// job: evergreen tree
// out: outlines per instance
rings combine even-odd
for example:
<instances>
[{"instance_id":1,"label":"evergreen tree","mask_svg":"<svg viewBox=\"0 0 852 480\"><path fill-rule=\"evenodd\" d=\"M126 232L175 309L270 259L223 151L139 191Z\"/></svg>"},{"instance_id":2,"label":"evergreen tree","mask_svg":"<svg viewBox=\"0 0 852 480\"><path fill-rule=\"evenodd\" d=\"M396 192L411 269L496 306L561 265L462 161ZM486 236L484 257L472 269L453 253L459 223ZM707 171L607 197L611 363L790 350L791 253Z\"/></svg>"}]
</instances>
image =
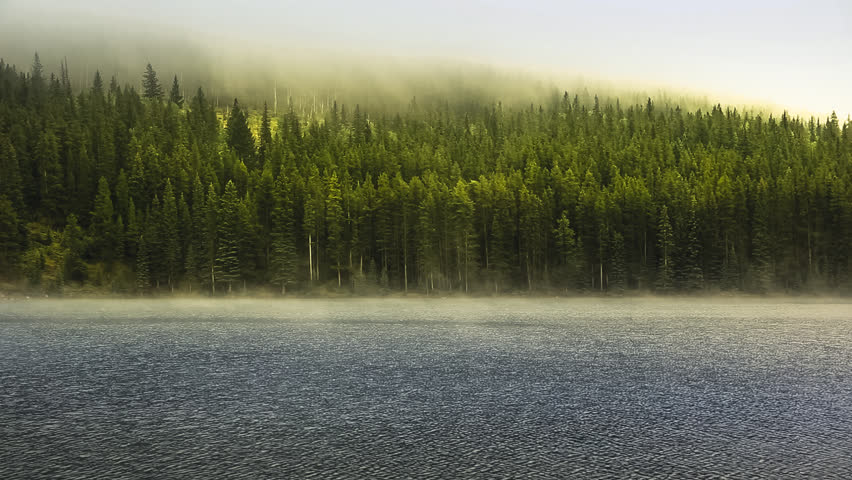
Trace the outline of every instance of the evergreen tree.
<instances>
[{"instance_id":1,"label":"evergreen tree","mask_svg":"<svg viewBox=\"0 0 852 480\"><path fill-rule=\"evenodd\" d=\"M175 74L169 97L169 102L175 104L179 109L183 109L184 99L181 93L180 87L177 76Z\"/></svg>"},{"instance_id":2,"label":"evergreen tree","mask_svg":"<svg viewBox=\"0 0 852 480\"><path fill-rule=\"evenodd\" d=\"M209 285L213 294L216 294L216 282L223 280L217 276L216 261L218 250L218 228L220 201L212 182L208 187L204 210L205 224L204 230L205 234L204 257L205 283Z\"/></svg>"},{"instance_id":3,"label":"evergreen tree","mask_svg":"<svg viewBox=\"0 0 852 480\"><path fill-rule=\"evenodd\" d=\"M227 121L226 132L228 145L247 166L254 167L255 148L255 144L253 136L248 126L247 119L236 98Z\"/></svg>"},{"instance_id":4,"label":"evergreen tree","mask_svg":"<svg viewBox=\"0 0 852 480\"><path fill-rule=\"evenodd\" d=\"M571 227L567 211L563 211L554 230L554 234L559 261L558 268L558 277L562 277L560 283L565 289L572 289L576 287L578 283L577 266L577 248L574 231Z\"/></svg>"},{"instance_id":5,"label":"evergreen tree","mask_svg":"<svg viewBox=\"0 0 852 480\"><path fill-rule=\"evenodd\" d=\"M119 253L117 250L119 236L114 219L114 209L108 182L105 177L101 177L98 184L98 191L94 205L94 209L91 213L92 220L90 226L91 233L93 240L93 248L97 253L97 257L108 262L112 261Z\"/></svg>"},{"instance_id":6,"label":"evergreen tree","mask_svg":"<svg viewBox=\"0 0 852 480\"><path fill-rule=\"evenodd\" d=\"M192 205L191 212L191 220L190 237L188 241L186 257L186 269L191 291L193 284L202 284L206 276L205 261L205 254L207 250L206 243L206 215L204 191L199 176L196 175L193 185L191 200Z\"/></svg>"},{"instance_id":7,"label":"evergreen tree","mask_svg":"<svg viewBox=\"0 0 852 480\"><path fill-rule=\"evenodd\" d=\"M238 228L239 234L239 253L238 258L240 269L240 275L244 288L247 281L255 281L257 278L257 263L261 255L258 248L259 242L259 222L257 212L257 205L253 197L248 192L245 197L238 203L238 211L239 223Z\"/></svg>"},{"instance_id":8,"label":"evergreen tree","mask_svg":"<svg viewBox=\"0 0 852 480\"><path fill-rule=\"evenodd\" d=\"M337 286L341 287L341 272L346 246L342 237L345 220L343 215L342 196L339 181L336 173L334 173L327 179L325 205L327 234L326 238L329 254L331 267L336 270L337 278Z\"/></svg>"},{"instance_id":9,"label":"evergreen tree","mask_svg":"<svg viewBox=\"0 0 852 480\"><path fill-rule=\"evenodd\" d=\"M274 209L272 215L272 252L271 265L273 282L280 285L282 295L286 294L287 285L293 283L296 279L297 252L294 211L295 207L293 185L286 172L282 171L275 183L274 198Z\"/></svg>"},{"instance_id":10,"label":"evergreen tree","mask_svg":"<svg viewBox=\"0 0 852 480\"><path fill-rule=\"evenodd\" d=\"M768 204L768 183L762 178L758 183L755 205L752 221L752 229L753 233L751 247L751 254L752 264L751 273L753 289L758 292L765 293L770 289L771 281L771 250L768 226L768 219L770 212Z\"/></svg>"},{"instance_id":11,"label":"evergreen tree","mask_svg":"<svg viewBox=\"0 0 852 480\"><path fill-rule=\"evenodd\" d=\"M164 92L160 84L155 70L149 62L143 75L143 97L147 99L162 100Z\"/></svg>"},{"instance_id":12,"label":"evergreen tree","mask_svg":"<svg viewBox=\"0 0 852 480\"><path fill-rule=\"evenodd\" d=\"M51 130L47 130L40 137L36 146L35 152L39 183L39 193L42 209L42 214L54 221L58 221L62 217L66 207L65 186L63 179L63 170L60 158L59 141Z\"/></svg>"},{"instance_id":13,"label":"evergreen tree","mask_svg":"<svg viewBox=\"0 0 852 480\"><path fill-rule=\"evenodd\" d=\"M236 187L233 182L229 181L222 196L217 214L217 223L218 243L215 261L215 274L218 281L226 283L228 287L228 292L232 292L232 284L240 280L239 248L240 238L239 225L240 221L239 214L239 199Z\"/></svg>"},{"instance_id":14,"label":"evergreen tree","mask_svg":"<svg viewBox=\"0 0 852 480\"><path fill-rule=\"evenodd\" d=\"M62 276L63 282L72 281L81 282L85 277L86 267L82 259L85 247L85 239L81 228L78 223L77 217L73 213L68 215L65 227L62 232L61 245L63 252L62 262L63 264L63 271Z\"/></svg>"},{"instance_id":15,"label":"evergreen tree","mask_svg":"<svg viewBox=\"0 0 852 480\"><path fill-rule=\"evenodd\" d=\"M624 238L621 233L617 232L612 233L612 237L609 241L610 245L610 264L607 281L607 288L610 293L621 294L627 289L627 273L625 255L625 247Z\"/></svg>"},{"instance_id":16,"label":"evergreen tree","mask_svg":"<svg viewBox=\"0 0 852 480\"><path fill-rule=\"evenodd\" d=\"M168 285L171 291L174 291L183 263L181 256L181 239L179 230L180 226L178 216L178 209L173 187L170 180L167 179L163 196L162 215L161 213L162 225L162 244L164 248L163 252Z\"/></svg>"},{"instance_id":17,"label":"evergreen tree","mask_svg":"<svg viewBox=\"0 0 852 480\"><path fill-rule=\"evenodd\" d=\"M658 247L660 251L656 282L656 289L661 292L667 292L673 289L673 277L672 273L673 269L672 261L673 245L673 232L668 213L668 207L664 205L660 210L657 233Z\"/></svg>"},{"instance_id":18,"label":"evergreen tree","mask_svg":"<svg viewBox=\"0 0 852 480\"><path fill-rule=\"evenodd\" d=\"M145 293L150 287L150 282L149 271L150 267L149 262L150 258L149 249L144 234L139 236L137 243L138 244L136 258L135 281L136 288L140 295Z\"/></svg>"},{"instance_id":19,"label":"evergreen tree","mask_svg":"<svg viewBox=\"0 0 852 480\"><path fill-rule=\"evenodd\" d=\"M17 263L19 254L23 249L23 236L20 230L20 222L15 208L12 202L4 195L0 195L0 273L0 278L4 277L11 272Z\"/></svg>"},{"instance_id":20,"label":"evergreen tree","mask_svg":"<svg viewBox=\"0 0 852 480\"><path fill-rule=\"evenodd\" d=\"M16 153L13 146L6 136L0 133L0 194L5 195L15 209L19 210L25 207L22 188L22 180Z\"/></svg>"},{"instance_id":21,"label":"evergreen tree","mask_svg":"<svg viewBox=\"0 0 852 480\"><path fill-rule=\"evenodd\" d=\"M272 140L271 127L268 106L265 101L261 120L258 153L258 157L260 162L259 166L263 167L265 164L267 156L270 152L270 148L272 147Z\"/></svg>"},{"instance_id":22,"label":"evergreen tree","mask_svg":"<svg viewBox=\"0 0 852 480\"><path fill-rule=\"evenodd\" d=\"M104 85L99 70L96 70L92 86L92 92L93 96L97 99L99 98L103 98L104 90Z\"/></svg>"},{"instance_id":23,"label":"evergreen tree","mask_svg":"<svg viewBox=\"0 0 852 480\"><path fill-rule=\"evenodd\" d=\"M699 238L697 215L696 211L697 207L697 201L694 195L692 196L687 216L686 233L686 237L682 244L680 259L677 263L680 288L687 291L694 291L703 288L704 279L701 267L701 244Z\"/></svg>"}]
</instances>

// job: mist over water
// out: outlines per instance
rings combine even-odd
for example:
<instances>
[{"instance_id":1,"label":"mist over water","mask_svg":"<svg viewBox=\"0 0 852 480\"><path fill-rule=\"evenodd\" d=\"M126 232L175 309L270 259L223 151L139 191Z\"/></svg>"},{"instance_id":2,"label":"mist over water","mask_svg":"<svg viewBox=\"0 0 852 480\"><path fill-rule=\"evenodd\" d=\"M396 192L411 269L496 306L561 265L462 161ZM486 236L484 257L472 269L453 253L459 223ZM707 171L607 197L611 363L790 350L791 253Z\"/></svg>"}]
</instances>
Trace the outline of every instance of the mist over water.
<instances>
[{"instance_id":1,"label":"mist over water","mask_svg":"<svg viewBox=\"0 0 852 480\"><path fill-rule=\"evenodd\" d=\"M0 303L0 432L0 477L13 478L247 476L306 478L588 477L794 477L847 478L852 470L848 447L852 442L852 340L848 303L725 300L719 301L446 299L367 301L45 301Z\"/></svg>"}]
</instances>

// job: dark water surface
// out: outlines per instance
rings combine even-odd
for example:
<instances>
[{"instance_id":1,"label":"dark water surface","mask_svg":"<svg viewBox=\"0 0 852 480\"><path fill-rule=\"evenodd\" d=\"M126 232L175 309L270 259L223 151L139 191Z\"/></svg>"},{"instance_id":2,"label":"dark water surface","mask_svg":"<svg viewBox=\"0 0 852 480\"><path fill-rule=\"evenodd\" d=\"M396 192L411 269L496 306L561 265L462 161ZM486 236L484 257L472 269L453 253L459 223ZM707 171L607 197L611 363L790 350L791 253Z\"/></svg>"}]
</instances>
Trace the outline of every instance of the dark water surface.
<instances>
[{"instance_id":1,"label":"dark water surface","mask_svg":"<svg viewBox=\"0 0 852 480\"><path fill-rule=\"evenodd\" d=\"M852 304L820 304L683 301L452 300L314 301L271 301L49 301L0 303L0 478L487 478L717 478L852 478Z\"/></svg>"}]
</instances>

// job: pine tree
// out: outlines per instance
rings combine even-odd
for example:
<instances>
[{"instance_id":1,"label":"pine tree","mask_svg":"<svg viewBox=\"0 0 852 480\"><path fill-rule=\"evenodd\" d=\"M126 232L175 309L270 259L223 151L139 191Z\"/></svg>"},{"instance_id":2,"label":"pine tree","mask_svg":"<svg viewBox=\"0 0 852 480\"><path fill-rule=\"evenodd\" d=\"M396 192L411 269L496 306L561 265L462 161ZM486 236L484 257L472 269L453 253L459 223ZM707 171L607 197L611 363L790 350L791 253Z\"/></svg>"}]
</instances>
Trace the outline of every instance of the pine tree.
<instances>
[{"instance_id":1,"label":"pine tree","mask_svg":"<svg viewBox=\"0 0 852 480\"><path fill-rule=\"evenodd\" d=\"M240 201L238 206L239 222L238 228L239 234L239 253L238 257L240 269L240 276L245 287L247 281L254 281L258 275L257 263L260 256L258 248L259 242L259 228L260 224L257 212L257 205L251 194L247 192L245 197Z\"/></svg>"},{"instance_id":2,"label":"pine tree","mask_svg":"<svg viewBox=\"0 0 852 480\"><path fill-rule=\"evenodd\" d=\"M164 255L167 239L165 233L162 204L156 194L145 213L145 217L143 234L144 234L149 256L148 263L150 281L152 286L159 289L161 281L168 281L168 272L167 259Z\"/></svg>"},{"instance_id":3,"label":"pine tree","mask_svg":"<svg viewBox=\"0 0 852 480\"><path fill-rule=\"evenodd\" d=\"M681 288L688 291L694 291L703 288L704 278L700 263L701 245L698 235L697 202L695 196L692 196L688 213L686 229L686 237L681 249L683 252L681 256L681 260L678 264L681 281Z\"/></svg>"},{"instance_id":4,"label":"pine tree","mask_svg":"<svg viewBox=\"0 0 852 480\"><path fill-rule=\"evenodd\" d=\"M138 246L136 256L135 285L138 292L142 295L149 289L150 285L149 268L150 270L149 259L149 249L144 234L139 236L137 242Z\"/></svg>"},{"instance_id":5,"label":"pine tree","mask_svg":"<svg viewBox=\"0 0 852 480\"><path fill-rule=\"evenodd\" d=\"M671 291L673 287L672 276L673 267L672 263L673 239L673 232L668 213L668 207L664 205L660 210L657 233L658 247L660 252L658 259L659 263L657 271L656 286L657 291L663 292L667 292Z\"/></svg>"},{"instance_id":6,"label":"pine tree","mask_svg":"<svg viewBox=\"0 0 852 480\"><path fill-rule=\"evenodd\" d=\"M450 218L455 254L456 271L460 289L468 293L470 289L472 273L476 267L476 245L473 222L475 211L474 205L468 193L466 184L462 180L458 180L452 192L450 203Z\"/></svg>"},{"instance_id":7,"label":"pine tree","mask_svg":"<svg viewBox=\"0 0 852 480\"><path fill-rule=\"evenodd\" d=\"M117 251L118 234L114 220L114 212L110 189L106 178L101 177L98 184L98 191L94 205L94 209L91 213L92 220L90 226L91 233L93 240L93 248L97 253L97 257L108 262L112 261L116 257Z\"/></svg>"},{"instance_id":8,"label":"pine tree","mask_svg":"<svg viewBox=\"0 0 852 480\"><path fill-rule=\"evenodd\" d=\"M261 120L259 142L258 152L259 164L261 168L265 165L266 159L272 145L272 140L271 127L268 106L265 101Z\"/></svg>"},{"instance_id":9,"label":"pine tree","mask_svg":"<svg viewBox=\"0 0 852 480\"><path fill-rule=\"evenodd\" d=\"M191 212L191 225L189 238L186 244L186 271L191 291L193 284L202 284L205 277L204 261L206 250L206 215L204 191L199 177L197 173L193 185L191 200L192 205Z\"/></svg>"},{"instance_id":10,"label":"pine tree","mask_svg":"<svg viewBox=\"0 0 852 480\"><path fill-rule=\"evenodd\" d=\"M236 98L227 121L226 129L227 141L228 145L246 165L252 168L254 167L255 148L255 144L253 136L248 126L246 117Z\"/></svg>"},{"instance_id":11,"label":"pine tree","mask_svg":"<svg viewBox=\"0 0 852 480\"><path fill-rule=\"evenodd\" d=\"M163 253L165 262L165 272L167 276L167 282L171 291L174 291L183 264L181 256L181 241L179 229L180 227L178 216L178 210L173 187L170 180L167 179L163 197L162 212L161 216L162 226L162 245L164 249Z\"/></svg>"},{"instance_id":12,"label":"pine tree","mask_svg":"<svg viewBox=\"0 0 852 480\"><path fill-rule=\"evenodd\" d=\"M86 242L81 227L79 226L77 217L72 212L66 219L66 224L63 230L61 240L61 245L64 251L63 259L63 268L62 277L63 281L73 280L74 281L83 281L85 274L85 266L82 259L83 253L86 247Z\"/></svg>"},{"instance_id":13,"label":"pine tree","mask_svg":"<svg viewBox=\"0 0 852 480\"><path fill-rule=\"evenodd\" d=\"M554 234L558 256L559 266L558 275L561 279L560 284L567 289L571 289L577 286L578 281L577 248L574 231L571 227L567 211L563 211L554 230Z\"/></svg>"},{"instance_id":14,"label":"pine tree","mask_svg":"<svg viewBox=\"0 0 852 480\"><path fill-rule=\"evenodd\" d=\"M272 213L272 253L271 257L272 281L280 285L282 295L286 294L287 285L295 281L297 260L294 208L293 187L287 173L282 171L275 183L274 198L274 209Z\"/></svg>"},{"instance_id":15,"label":"pine tree","mask_svg":"<svg viewBox=\"0 0 852 480\"><path fill-rule=\"evenodd\" d=\"M63 179L63 169L60 160L59 141L52 131L47 130L40 136L35 153L37 164L39 184L39 194L44 215L56 221L62 218L66 207L65 186Z\"/></svg>"},{"instance_id":16,"label":"pine tree","mask_svg":"<svg viewBox=\"0 0 852 480\"><path fill-rule=\"evenodd\" d=\"M220 202L214 186L212 182L208 187L204 210L205 224L204 230L205 234L204 256L205 284L209 283L212 295L216 293L216 282L221 280L218 276L215 268L218 249L218 227Z\"/></svg>"},{"instance_id":17,"label":"pine tree","mask_svg":"<svg viewBox=\"0 0 852 480\"><path fill-rule=\"evenodd\" d=\"M625 249L624 238L622 234L616 231L612 233L611 238L609 241L610 247L610 263L607 281L607 291L618 295L623 293L627 288L627 276L625 256Z\"/></svg>"},{"instance_id":18,"label":"pine tree","mask_svg":"<svg viewBox=\"0 0 852 480\"><path fill-rule=\"evenodd\" d=\"M222 196L217 216L218 224L218 244L216 256L215 269L217 281L225 282L228 286L228 292L232 292L232 284L240 279L239 248L240 238L239 225L240 221L239 214L239 199L236 187L233 182L229 181Z\"/></svg>"},{"instance_id":19,"label":"pine tree","mask_svg":"<svg viewBox=\"0 0 852 480\"><path fill-rule=\"evenodd\" d=\"M39 54L36 52L34 55L31 71L30 81L31 85L29 102L30 101L31 105L41 105L44 100L46 89L46 85L43 70L43 66L40 60Z\"/></svg>"},{"instance_id":20,"label":"pine tree","mask_svg":"<svg viewBox=\"0 0 852 480\"><path fill-rule=\"evenodd\" d=\"M104 94L104 85L99 70L96 70L92 86L92 92L93 96L97 99L102 99Z\"/></svg>"},{"instance_id":21,"label":"pine tree","mask_svg":"<svg viewBox=\"0 0 852 480\"><path fill-rule=\"evenodd\" d=\"M17 212L12 202L4 195L0 194L0 273L0 279L11 273L13 268L17 263L19 254L23 248L24 237L20 229L20 224Z\"/></svg>"},{"instance_id":22,"label":"pine tree","mask_svg":"<svg viewBox=\"0 0 852 480\"><path fill-rule=\"evenodd\" d=\"M770 212L768 204L768 183L762 178L758 183L752 222L752 229L753 233L751 245L751 273L753 289L761 294L769 291L771 283L771 255L770 236L767 223Z\"/></svg>"},{"instance_id":23,"label":"pine tree","mask_svg":"<svg viewBox=\"0 0 852 480\"><path fill-rule=\"evenodd\" d=\"M343 213L342 195L338 178L335 172L328 179L326 185L325 212L326 218L326 229L327 233L326 238L328 254L330 258L331 267L336 270L338 283L338 287L342 285L341 276L341 270L343 267L343 259L346 249L346 245L342 237L345 221Z\"/></svg>"},{"instance_id":24,"label":"pine tree","mask_svg":"<svg viewBox=\"0 0 852 480\"><path fill-rule=\"evenodd\" d=\"M164 92L160 84L155 71L150 63L147 63L146 71L143 75L143 98L149 99L162 100Z\"/></svg>"},{"instance_id":25,"label":"pine tree","mask_svg":"<svg viewBox=\"0 0 852 480\"><path fill-rule=\"evenodd\" d=\"M4 134L0 133L0 190L1 194L6 196L16 210L24 209L25 206L23 197L22 182L19 165L14 147L9 140Z\"/></svg>"},{"instance_id":26,"label":"pine tree","mask_svg":"<svg viewBox=\"0 0 852 480\"><path fill-rule=\"evenodd\" d=\"M179 109L183 109L184 99L181 94L180 85L179 85L177 76L175 74L169 97L169 102L175 104Z\"/></svg>"}]
</instances>

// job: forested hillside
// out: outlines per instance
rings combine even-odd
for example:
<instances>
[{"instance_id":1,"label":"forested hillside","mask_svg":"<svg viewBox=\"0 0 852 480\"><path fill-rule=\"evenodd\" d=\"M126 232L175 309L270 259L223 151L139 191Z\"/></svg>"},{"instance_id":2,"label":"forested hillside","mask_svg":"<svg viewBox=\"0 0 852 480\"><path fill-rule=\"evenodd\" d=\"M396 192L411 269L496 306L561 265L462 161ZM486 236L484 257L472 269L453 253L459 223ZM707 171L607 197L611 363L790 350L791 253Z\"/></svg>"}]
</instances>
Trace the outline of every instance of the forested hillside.
<instances>
[{"instance_id":1,"label":"forested hillside","mask_svg":"<svg viewBox=\"0 0 852 480\"><path fill-rule=\"evenodd\" d=\"M96 74L84 91L74 91L64 65L58 75L48 74L37 59L26 72L0 61L0 280L11 289L52 292L104 291L144 295L195 292L218 295L263 290L277 293L331 291L375 294L390 291L487 294L531 291L535 293L744 291L748 292L849 291L852 244L852 125L849 120L761 116L717 106L706 112L654 105L653 99L635 106L566 94L558 100L517 109L495 103L452 101L419 104L415 98L403 112L370 112L340 100L320 116L290 107L284 115L243 110L237 98L218 112L199 87L186 99L176 77L159 78L150 64L137 85L119 85Z\"/></svg>"}]
</instances>

